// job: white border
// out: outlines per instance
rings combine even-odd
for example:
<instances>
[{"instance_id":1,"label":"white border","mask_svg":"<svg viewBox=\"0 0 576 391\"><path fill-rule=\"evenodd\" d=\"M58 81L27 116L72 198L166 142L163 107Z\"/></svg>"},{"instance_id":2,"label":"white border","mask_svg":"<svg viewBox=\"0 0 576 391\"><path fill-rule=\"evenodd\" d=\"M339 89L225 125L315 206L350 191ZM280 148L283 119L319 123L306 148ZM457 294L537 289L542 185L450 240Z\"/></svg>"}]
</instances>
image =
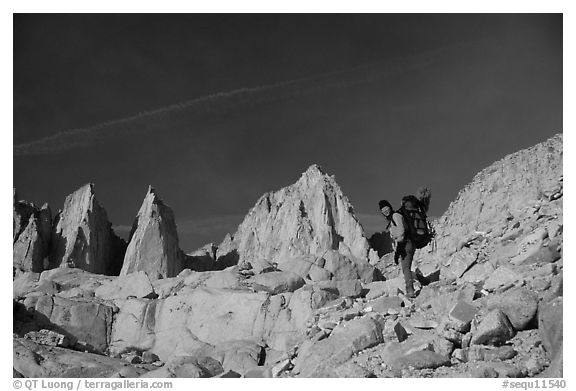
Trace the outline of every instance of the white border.
<instances>
[{"instance_id":1,"label":"white border","mask_svg":"<svg viewBox=\"0 0 576 391\"><path fill-rule=\"evenodd\" d=\"M70 1L23 0L3 2L0 25L2 48L5 55L2 62L2 118L4 127L2 133L2 183L6 183L0 193L2 209L2 232L1 239L4 264L2 289L5 311L9 311L8 300L12 294L9 264L11 246L8 241L11 236L9 210L11 190L6 185L13 172L12 147L13 143L12 126L12 101L13 95L12 74L12 13L128 13L132 12L145 13L209 13L216 12L239 13L266 13L270 12L285 13L305 12L310 13L399 13L403 12L432 13L476 13L480 12L499 13L564 13L564 132L565 170L564 221L568 222L565 228L565 237L573 239L574 215L572 170L574 161L571 153L573 145L574 75L574 26L573 7L570 1L479 1L475 2L457 1L429 1L421 0L401 2L397 1L332 1L328 2L296 0L283 2L263 1L176 1L138 1L102 0L90 2ZM471 390L501 389L501 379L375 379L371 380L345 379L303 379L279 380L242 379L231 384L197 379L191 385L190 380L175 379L176 389L189 389L193 387L232 387L241 389L268 388L292 389L296 386L310 388L324 387L352 389L356 386L369 387L436 389L461 391L463 386ZM568 387L576 387L576 379L573 375L574 361L571 354L575 339L569 329L564 335L565 357L564 366ZM569 279L573 274L575 260L572 246L569 240L564 247L565 269L564 273ZM9 337L12 325L7 321L2 323L2 350L6 357L12 349ZM0 370L6 387L11 388L13 383L6 359ZM571 307L574 290L569 282L564 288L568 309ZM564 314L564 326L571 326L574 319L569 309Z\"/></svg>"}]
</instances>

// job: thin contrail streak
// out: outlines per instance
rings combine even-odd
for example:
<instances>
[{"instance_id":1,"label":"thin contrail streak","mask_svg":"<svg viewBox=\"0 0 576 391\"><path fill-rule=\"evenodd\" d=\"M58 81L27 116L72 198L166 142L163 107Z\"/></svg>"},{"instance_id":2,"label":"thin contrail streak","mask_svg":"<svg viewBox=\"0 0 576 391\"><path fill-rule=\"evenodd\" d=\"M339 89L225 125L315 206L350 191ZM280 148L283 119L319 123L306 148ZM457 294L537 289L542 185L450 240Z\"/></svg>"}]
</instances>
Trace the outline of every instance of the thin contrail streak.
<instances>
[{"instance_id":1,"label":"thin contrail streak","mask_svg":"<svg viewBox=\"0 0 576 391\"><path fill-rule=\"evenodd\" d=\"M317 94L332 90L336 90L367 83L426 66L436 62L439 54L462 44L458 44L400 60L389 60L360 65L350 69L334 71L309 77L283 81L271 84L216 93L149 111L144 111L128 117L107 121L88 127L62 131L50 136L13 146L14 156L38 155L58 152L87 146L97 142L132 133L140 133L156 129L167 130L160 124L154 124L154 121L162 120L166 116L172 116L182 113L197 115L214 114L249 106L253 106Z\"/></svg>"}]
</instances>

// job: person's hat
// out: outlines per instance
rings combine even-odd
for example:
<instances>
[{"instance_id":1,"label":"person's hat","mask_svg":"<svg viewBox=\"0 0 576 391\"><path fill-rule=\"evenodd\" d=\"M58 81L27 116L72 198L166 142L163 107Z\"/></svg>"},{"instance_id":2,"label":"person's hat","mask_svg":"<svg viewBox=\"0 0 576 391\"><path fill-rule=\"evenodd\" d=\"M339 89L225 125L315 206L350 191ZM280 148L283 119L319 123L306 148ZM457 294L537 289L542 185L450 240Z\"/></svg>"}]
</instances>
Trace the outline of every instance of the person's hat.
<instances>
[{"instance_id":1,"label":"person's hat","mask_svg":"<svg viewBox=\"0 0 576 391\"><path fill-rule=\"evenodd\" d=\"M386 200L380 200L378 204L379 205L379 209L381 209L387 206L391 208L392 209L393 209L391 204Z\"/></svg>"}]
</instances>

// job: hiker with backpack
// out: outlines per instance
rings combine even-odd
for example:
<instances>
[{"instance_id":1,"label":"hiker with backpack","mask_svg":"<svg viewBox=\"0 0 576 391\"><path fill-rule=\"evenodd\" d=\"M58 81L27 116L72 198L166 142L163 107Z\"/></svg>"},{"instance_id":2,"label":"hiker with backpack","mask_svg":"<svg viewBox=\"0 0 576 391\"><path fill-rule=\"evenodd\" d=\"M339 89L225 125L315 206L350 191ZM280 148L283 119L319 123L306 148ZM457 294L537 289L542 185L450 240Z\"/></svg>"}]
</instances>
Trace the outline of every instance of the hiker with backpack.
<instances>
[{"instance_id":1,"label":"hiker with backpack","mask_svg":"<svg viewBox=\"0 0 576 391\"><path fill-rule=\"evenodd\" d=\"M432 240L433 232L430 225L427 220L426 213L428 211L431 193L426 187L418 191L418 197L411 195L403 197L401 206L396 212L388 201L384 200L379 201L379 207L387 223L385 229L390 235L394 243L394 259L397 265L399 260L404 277L406 289L406 296L410 298L415 298L411 268L415 250L425 247Z\"/></svg>"}]
</instances>

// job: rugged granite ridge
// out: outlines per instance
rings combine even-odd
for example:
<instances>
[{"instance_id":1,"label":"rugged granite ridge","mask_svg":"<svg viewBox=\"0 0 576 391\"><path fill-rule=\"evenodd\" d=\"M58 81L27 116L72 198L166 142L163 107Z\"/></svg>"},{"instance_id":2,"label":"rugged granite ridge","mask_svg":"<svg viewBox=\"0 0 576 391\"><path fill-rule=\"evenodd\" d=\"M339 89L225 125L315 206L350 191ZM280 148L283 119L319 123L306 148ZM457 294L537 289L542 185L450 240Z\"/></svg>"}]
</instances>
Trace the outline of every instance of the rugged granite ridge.
<instances>
[{"instance_id":1,"label":"rugged granite ridge","mask_svg":"<svg viewBox=\"0 0 576 391\"><path fill-rule=\"evenodd\" d=\"M477 174L469 184L462 189L440 219L437 229L439 238L438 247L454 248L462 240L473 235L477 232L487 232L504 220L510 220L520 215L526 207L541 199L560 198L562 189L560 182L563 174L563 134L558 134L549 139L532 147L513 153L494 163Z\"/></svg>"},{"instance_id":2,"label":"rugged granite ridge","mask_svg":"<svg viewBox=\"0 0 576 391\"><path fill-rule=\"evenodd\" d=\"M221 262L228 257L236 257L239 262L248 261L258 270L267 265L280 262L284 258L291 258L308 255L322 256L326 251L333 250L357 260L366 260L369 247L362 228L355 216L352 206L332 176L326 175L318 165L312 165L302 175L297 182L278 191L264 194L249 212L234 234L226 239L218 246L217 257Z\"/></svg>"},{"instance_id":3,"label":"rugged granite ridge","mask_svg":"<svg viewBox=\"0 0 576 391\"><path fill-rule=\"evenodd\" d=\"M105 210L96 200L93 184L86 184L66 198L63 209L55 218L52 239L52 248L50 254L50 260L48 268L61 267L74 267L95 273L113 275L117 275L119 271L123 254L125 247L125 243L115 235L112 229Z\"/></svg>"},{"instance_id":4,"label":"rugged granite ridge","mask_svg":"<svg viewBox=\"0 0 576 391\"><path fill-rule=\"evenodd\" d=\"M184 269L184 255L179 247L177 229L173 212L158 196L154 189L150 186L135 220L130 234L129 241L120 275L125 275L142 270L153 280L175 276Z\"/></svg>"}]
</instances>

